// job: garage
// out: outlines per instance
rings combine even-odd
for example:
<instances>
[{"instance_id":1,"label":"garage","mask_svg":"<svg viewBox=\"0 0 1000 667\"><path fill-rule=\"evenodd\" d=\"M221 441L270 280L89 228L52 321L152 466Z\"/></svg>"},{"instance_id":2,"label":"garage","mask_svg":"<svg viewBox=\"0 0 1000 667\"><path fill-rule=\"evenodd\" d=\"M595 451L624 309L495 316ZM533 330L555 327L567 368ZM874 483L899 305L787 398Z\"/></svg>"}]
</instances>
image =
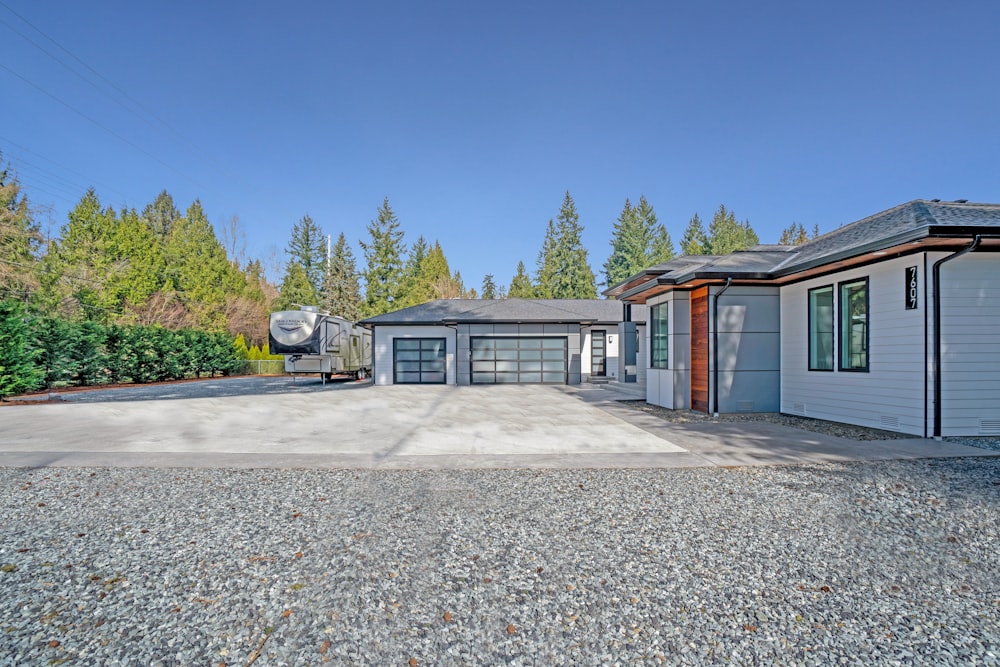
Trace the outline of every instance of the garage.
<instances>
[{"instance_id":1,"label":"garage","mask_svg":"<svg viewBox=\"0 0 1000 667\"><path fill-rule=\"evenodd\" d=\"M568 361L566 337L480 337L473 336L470 341L471 349L471 380L473 384L517 383L522 384L567 384Z\"/></svg>"},{"instance_id":2,"label":"garage","mask_svg":"<svg viewBox=\"0 0 1000 667\"><path fill-rule=\"evenodd\" d=\"M398 338L393 340L393 360L394 384L444 384L446 380L446 338Z\"/></svg>"}]
</instances>

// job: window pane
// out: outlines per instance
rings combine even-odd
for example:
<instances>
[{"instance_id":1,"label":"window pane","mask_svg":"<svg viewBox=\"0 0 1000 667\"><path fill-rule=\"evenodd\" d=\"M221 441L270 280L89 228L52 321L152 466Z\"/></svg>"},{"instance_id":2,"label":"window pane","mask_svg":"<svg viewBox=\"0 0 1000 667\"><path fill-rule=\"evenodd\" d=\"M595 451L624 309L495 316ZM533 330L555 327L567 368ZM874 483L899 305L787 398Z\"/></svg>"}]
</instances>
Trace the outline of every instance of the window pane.
<instances>
[{"instance_id":1,"label":"window pane","mask_svg":"<svg viewBox=\"0 0 1000 667\"><path fill-rule=\"evenodd\" d=\"M840 369L845 370L868 370L868 318L867 279L840 285Z\"/></svg>"},{"instance_id":2,"label":"window pane","mask_svg":"<svg viewBox=\"0 0 1000 667\"><path fill-rule=\"evenodd\" d=\"M520 363L520 371L540 371L542 368L542 361L530 361L522 360Z\"/></svg>"},{"instance_id":3,"label":"window pane","mask_svg":"<svg viewBox=\"0 0 1000 667\"><path fill-rule=\"evenodd\" d=\"M493 350L495 347L493 343L493 339L487 338L473 338L471 342L472 342L472 350Z\"/></svg>"},{"instance_id":4,"label":"window pane","mask_svg":"<svg viewBox=\"0 0 1000 667\"><path fill-rule=\"evenodd\" d=\"M495 358L495 351L491 349L473 349L472 354L472 360L491 360Z\"/></svg>"},{"instance_id":5,"label":"window pane","mask_svg":"<svg viewBox=\"0 0 1000 667\"><path fill-rule=\"evenodd\" d=\"M495 370L493 361L474 361L472 364L472 370L474 373L479 372L491 372Z\"/></svg>"},{"instance_id":6,"label":"window pane","mask_svg":"<svg viewBox=\"0 0 1000 667\"><path fill-rule=\"evenodd\" d=\"M420 352L416 350L397 349L396 356L397 361L412 361L419 360L420 356Z\"/></svg>"},{"instance_id":7,"label":"window pane","mask_svg":"<svg viewBox=\"0 0 1000 667\"><path fill-rule=\"evenodd\" d=\"M542 351L542 358L546 360L565 360L565 351L562 349L554 350L547 349Z\"/></svg>"},{"instance_id":8,"label":"window pane","mask_svg":"<svg viewBox=\"0 0 1000 667\"><path fill-rule=\"evenodd\" d=\"M561 372L565 370L565 363L562 361L546 361L542 363L542 371L559 371Z\"/></svg>"},{"instance_id":9,"label":"window pane","mask_svg":"<svg viewBox=\"0 0 1000 667\"><path fill-rule=\"evenodd\" d=\"M495 358L499 360L518 360L518 350L514 349L498 349L495 354Z\"/></svg>"},{"instance_id":10,"label":"window pane","mask_svg":"<svg viewBox=\"0 0 1000 667\"><path fill-rule=\"evenodd\" d=\"M650 318L651 355L650 359L652 368L668 369L668 304L659 304L651 307Z\"/></svg>"},{"instance_id":11,"label":"window pane","mask_svg":"<svg viewBox=\"0 0 1000 667\"><path fill-rule=\"evenodd\" d=\"M496 339L496 349L517 349L519 342L517 338L500 338Z\"/></svg>"},{"instance_id":12,"label":"window pane","mask_svg":"<svg viewBox=\"0 0 1000 667\"><path fill-rule=\"evenodd\" d=\"M428 373L426 372L422 374L422 383L444 383L445 379L445 375L443 372L437 373Z\"/></svg>"},{"instance_id":13,"label":"window pane","mask_svg":"<svg viewBox=\"0 0 1000 667\"><path fill-rule=\"evenodd\" d=\"M833 312L833 286L827 286L810 290L808 294L809 317L809 370L832 370L834 345L833 330L834 317Z\"/></svg>"},{"instance_id":14,"label":"window pane","mask_svg":"<svg viewBox=\"0 0 1000 667\"><path fill-rule=\"evenodd\" d=\"M496 365L496 371L518 371L518 361L498 361Z\"/></svg>"},{"instance_id":15,"label":"window pane","mask_svg":"<svg viewBox=\"0 0 1000 667\"><path fill-rule=\"evenodd\" d=\"M396 378L396 383L419 383L420 379L420 372L407 372L405 373L397 373Z\"/></svg>"},{"instance_id":16,"label":"window pane","mask_svg":"<svg viewBox=\"0 0 1000 667\"><path fill-rule=\"evenodd\" d=\"M476 373L474 372L472 376L472 381L474 384L483 383L489 383L491 384L495 382L495 377L493 373Z\"/></svg>"},{"instance_id":17,"label":"window pane","mask_svg":"<svg viewBox=\"0 0 1000 667\"><path fill-rule=\"evenodd\" d=\"M543 374L543 381L546 383L565 383L565 373L559 373L547 372Z\"/></svg>"},{"instance_id":18,"label":"window pane","mask_svg":"<svg viewBox=\"0 0 1000 667\"><path fill-rule=\"evenodd\" d=\"M548 349L565 349L565 338L541 338L542 343L541 347Z\"/></svg>"},{"instance_id":19,"label":"window pane","mask_svg":"<svg viewBox=\"0 0 1000 667\"><path fill-rule=\"evenodd\" d=\"M397 350L418 350L420 346L420 339L393 339Z\"/></svg>"},{"instance_id":20,"label":"window pane","mask_svg":"<svg viewBox=\"0 0 1000 667\"><path fill-rule=\"evenodd\" d=\"M540 383L542 379L542 373L521 373L519 381L523 383Z\"/></svg>"}]
</instances>

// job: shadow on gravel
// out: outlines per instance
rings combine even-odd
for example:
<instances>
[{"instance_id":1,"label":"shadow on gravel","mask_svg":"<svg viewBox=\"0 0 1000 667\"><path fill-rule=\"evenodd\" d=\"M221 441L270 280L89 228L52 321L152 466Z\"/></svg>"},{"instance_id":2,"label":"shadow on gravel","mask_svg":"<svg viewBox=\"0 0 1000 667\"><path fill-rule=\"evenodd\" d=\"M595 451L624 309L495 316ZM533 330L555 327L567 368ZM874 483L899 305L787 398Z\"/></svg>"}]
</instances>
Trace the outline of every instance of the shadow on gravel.
<instances>
[{"instance_id":1,"label":"shadow on gravel","mask_svg":"<svg viewBox=\"0 0 1000 667\"><path fill-rule=\"evenodd\" d=\"M360 389L371 386L371 380L358 381L351 378L335 378L324 383L321 378L314 376L242 376L198 379L176 382L103 388L74 389L20 397L12 400L11 404L24 405L57 402L86 403L127 402L161 400L175 400L199 398L217 398L262 395L277 395Z\"/></svg>"}]
</instances>

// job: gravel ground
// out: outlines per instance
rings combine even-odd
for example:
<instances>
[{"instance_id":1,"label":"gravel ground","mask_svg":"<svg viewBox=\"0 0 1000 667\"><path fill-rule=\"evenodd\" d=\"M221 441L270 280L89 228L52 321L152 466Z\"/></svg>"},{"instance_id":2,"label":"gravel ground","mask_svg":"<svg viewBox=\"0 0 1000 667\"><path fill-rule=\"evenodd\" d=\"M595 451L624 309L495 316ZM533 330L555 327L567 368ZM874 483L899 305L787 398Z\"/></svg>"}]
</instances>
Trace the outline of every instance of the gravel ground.
<instances>
[{"instance_id":1,"label":"gravel ground","mask_svg":"<svg viewBox=\"0 0 1000 667\"><path fill-rule=\"evenodd\" d=\"M675 423L691 423L716 421L730 423L763 421L859 441L870 441L900 439L912 439L913 435L805 417L775 413L720 414L717 418L705 413L688 410L674 410L650 404L643 400L625 400L619 402L632 408L656 415L665 420ZM963 437L944 437L944 441L998 451L1000 451L1000 437L961 436Z\"/></svg>"},{"instance_id":2,"label":"gravel ground","mask_svg":"<svg viewBox=\"0 0 1000 667\"><path fill-rule=\"evenodd\" d=\"M1000 664L1000 459L955 459L760 468L568 471L353 471L321 470L0 469L0 665L492 665L661 665Z\"/></svg>"}]
</instances>

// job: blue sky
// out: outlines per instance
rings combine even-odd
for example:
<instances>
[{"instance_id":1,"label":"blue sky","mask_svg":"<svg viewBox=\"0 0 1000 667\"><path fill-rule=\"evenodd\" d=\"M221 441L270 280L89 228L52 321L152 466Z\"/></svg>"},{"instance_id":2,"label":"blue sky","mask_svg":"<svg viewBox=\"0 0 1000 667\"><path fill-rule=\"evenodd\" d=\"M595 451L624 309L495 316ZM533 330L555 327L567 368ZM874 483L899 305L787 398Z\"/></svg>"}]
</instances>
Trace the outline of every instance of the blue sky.
<instances>
[{"instance_id":1,"label":"blue sky","mask_svg":"<svg viewBox=\"0 0 1000 667\"><path fill-rule=\"evenodd\" d=\"M677 243L695 211L707 222L720 203L751 223L765 243L794 221L826 231L914 198L1000 202L1000 8L995 0L941 2L911 1L609 2L189 2L0 0L0 147L54 235L89 185L107 206L142 208L165 188L182 209L197 197L216 226L238 215L251 257L281 261L292 225L307 212L329 234L345 233L361 263L359 244L385 196L397 214L409 243L421 235L441 242L452 268L477 289L486 272L507 285L520 259L532 270L548 219L555 217L567 189L576 201L592 266L597 274L609 253L612 228L626 197L646 196Z\"/></svg>"}]
</instances>

